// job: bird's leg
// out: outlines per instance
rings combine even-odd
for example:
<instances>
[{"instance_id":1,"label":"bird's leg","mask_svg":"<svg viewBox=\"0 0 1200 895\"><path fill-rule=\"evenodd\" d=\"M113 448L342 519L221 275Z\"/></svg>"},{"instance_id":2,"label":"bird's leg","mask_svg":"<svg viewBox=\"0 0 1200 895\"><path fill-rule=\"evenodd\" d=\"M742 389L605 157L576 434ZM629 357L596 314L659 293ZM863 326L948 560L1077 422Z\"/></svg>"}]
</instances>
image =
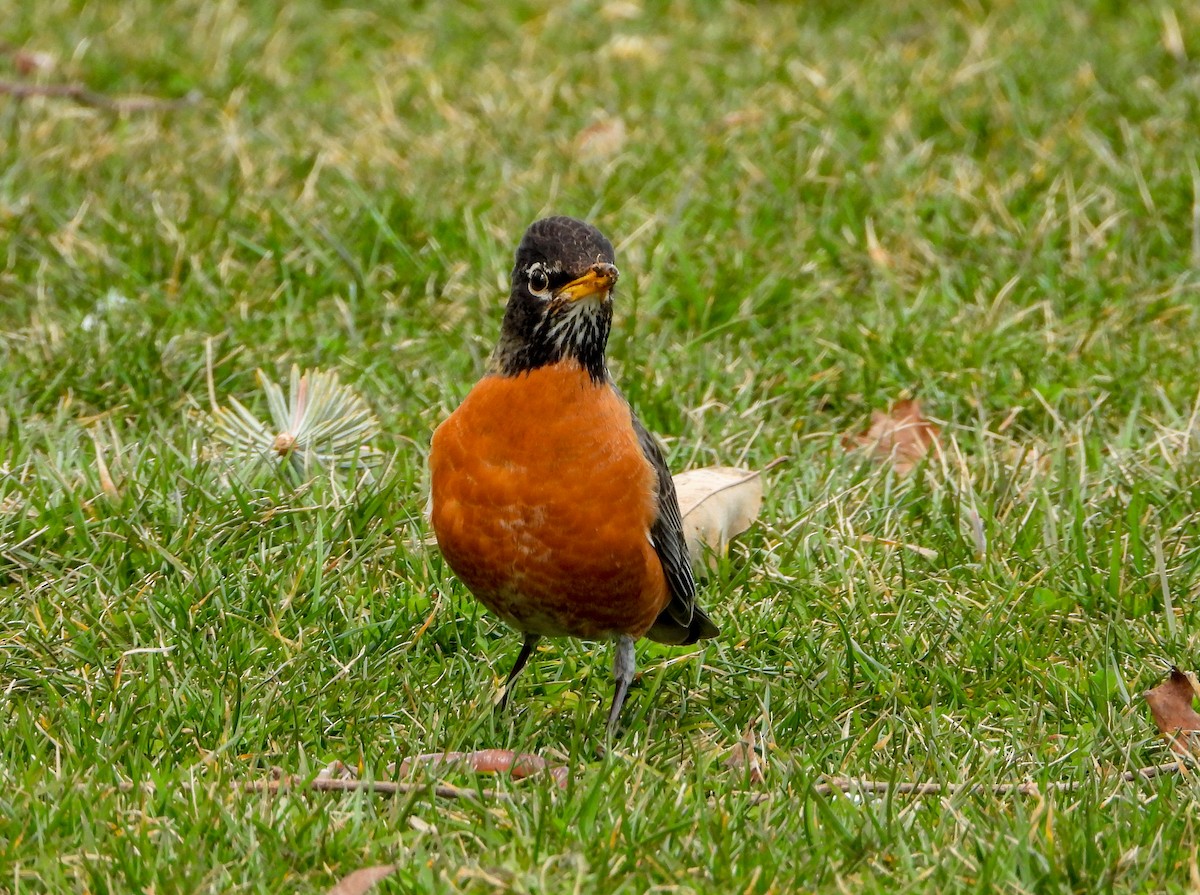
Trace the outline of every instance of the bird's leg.
<instances>
[{"instance_id":1,"label":"bird's leg","mask_svg":"<svg viewBox=\"0 0 1200 895\"><path fill-rule=\"evenodd\" d=\"M514 680L524 668L542 636L537 634L526 634L520 651L514 665L509 674L501 697L496 708L496 712L503 711L507 704Z\"/></svg>"},{"instance_id":2,"label":"bird's leg","mask_svg":"<svg viewBox=\"0 0 1200 895\"><path fill-rule=\"evenodd\" d=\"M621 710L634 675L635 661L634 639L629 635L621 635L616 639L613 666L613 673L615 686L613 699L607 723L607 734L610 738L614 735Z\"/></svg>"}]
</instances>

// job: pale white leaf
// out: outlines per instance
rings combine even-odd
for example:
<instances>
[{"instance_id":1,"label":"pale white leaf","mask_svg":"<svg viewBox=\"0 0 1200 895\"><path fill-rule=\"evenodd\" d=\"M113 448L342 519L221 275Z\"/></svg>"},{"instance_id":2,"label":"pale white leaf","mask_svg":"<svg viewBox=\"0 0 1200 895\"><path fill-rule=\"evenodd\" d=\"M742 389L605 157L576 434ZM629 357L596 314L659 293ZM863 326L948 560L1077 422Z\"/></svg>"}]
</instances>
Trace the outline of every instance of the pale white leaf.
<instances>
[{"instance_id":1,"label":"pale white leaf","mask_svg":"<svg viewBox=\"0 0 1200 895\"><path fill-rule=\"evenodd\" d=\"M707 554L723 555L730 540L744 532L753 524L761 509L764 491L762 472L733 467L708 467L682 472L673 477L680 504L685 538L693 565L697 567Z\"/></svg>"}]
</instances>

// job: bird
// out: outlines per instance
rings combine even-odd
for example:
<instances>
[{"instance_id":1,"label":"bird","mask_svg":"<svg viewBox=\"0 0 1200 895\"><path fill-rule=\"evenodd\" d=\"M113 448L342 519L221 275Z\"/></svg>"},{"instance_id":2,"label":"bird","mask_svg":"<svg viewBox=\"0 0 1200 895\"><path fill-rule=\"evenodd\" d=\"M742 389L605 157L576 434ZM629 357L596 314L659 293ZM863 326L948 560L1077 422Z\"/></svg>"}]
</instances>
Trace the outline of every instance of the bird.
<instances>
[{"instance_id":1,"label":"bird","mask_svg":"<svg viewBox=\"0 0 1200 895\"><path fill-rule=\"evenodd\" d=\"M524 636L496 708L503 710L517 678L543 636L613 642L614 691L605 731L612 738L636 668L635 641L644 636L664 644L689 645L718 635L718 628L698 603L676 490L661 446L640 421L610 375L605 359L619 274L612 243L591 224L563 215L533 221L518 245L499 336L484 373L457 408L434 431L429 452L432 527L444 561L477 600Z\"/></svg>"}]
</instances>

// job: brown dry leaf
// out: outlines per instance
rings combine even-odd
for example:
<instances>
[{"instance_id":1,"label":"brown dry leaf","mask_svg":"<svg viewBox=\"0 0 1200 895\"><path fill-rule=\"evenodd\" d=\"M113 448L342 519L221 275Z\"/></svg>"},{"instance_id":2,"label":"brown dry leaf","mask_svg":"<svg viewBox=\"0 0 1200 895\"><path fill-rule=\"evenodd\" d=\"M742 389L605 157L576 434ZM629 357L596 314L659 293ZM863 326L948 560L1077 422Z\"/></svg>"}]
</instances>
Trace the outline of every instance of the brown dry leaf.
<instances>
[{"instance_id":1,"label":"brown dry leaf","mask_svg":"<svg viewBox=\"0 0 1200 895\"><path fill-rule=\"evenodd\" d=\"M360 869L352 872L342 879L328 891L327 895L361 895L374 887L376 883L395 872L399 866L395 864L386 864Z\"/></svg>"},{"instance_id":2,"label":"brown dry leaf","mask_svg":"<svg viewBox=\"0 0 1200 895\"><path fill-rule=\"evenodd\" d=\"M486 749L469 752L449 752L420 754L403 760L398 768L398 775L405 778L416 764L439 769L448 766L459 766L478 773L509 773L513 779L520 779L547 771L561 789L566 787L568 772L566 767L552 766L543 757L530 753L518 753L511 750L495 749Z\"/></svg>"},{"instance_id":3,"label":"brown dry leaf","mask_svg":"<svg viewBox=\"0 0 1200 895\"><path fill-rule=\"evenodd\" d=\"M1193 707L1193 700L1197 693L1197 686L1190 675L1173 666L1168 679L1156 687L1143 693L1156 725L1167 741L1171 749L1178 754L1200 759L1200 743L1196 740L1200 732L1200 716Z\"/></svg>"},{"instance_id":4,"label":"brown dry leaf","mask_svg":"<svg viewBox=\"0 0 1200 895\"><path fill-rule=\"evenodd\" d=\"M12 66L21 76L30 76L52 71L56 65L56 57L46 52L22 48L4 41L0 41L0 55L4 55L9 57Z\"/></svg>"},{"instance_id":5,"label":"brown dry leaf","mask_svg":"<svg viewBox=\"0 0 1200 895\"><path fill-rule=\"evenodd\" d=\"M757 737L753 725L748 728L742 738L733 748L724 763L725 767L735 770L747 775L749 782L753 784L760 784L765 782L765 772L763 762L757 751Z\"/></svg>"},{"instance_id":6,"label":"brown dry leaf","mask_svg":"<svg viewBox=\"0 0 1200 895\"><path fill-rule=\"evenodd\" d=\"M888 413L873 411L871 425L865 433L843 435L842 445L847 451L862 447L871 447L873 456L878 462L891 461L898 475L907 475L930 450L938 446L939 427L923 416L919 401L914 399L897 401Z\"/></svg>"},{"instance_id":7,"label":"brown dry leaf","mask_svg":"<svg viewBox=\"0 0 1200 895\"><path fill-rule=\"evenodd\" d=\"M600 119L580 131L575 138L575 148L577 156L584 161L598 161L608 159L618 154L625 146L627 133L624 121L618 117Z\"/></svg>"},{"instance_id":8,"label":"brown dry leaf","mask_svg":"<svg viewBox=\"0 0 1200 895\"><path fill-rule=\"evenodd\" d=\"M783 461L777 460L762 470L756 471L733 467L709 467L682 472L673 477L683 519L684 534L693 566L699 567L708 550L717 556L724 555L730 540L749 529L760 512L764 494L763 473Z\"/></svg>"}]
</instances>

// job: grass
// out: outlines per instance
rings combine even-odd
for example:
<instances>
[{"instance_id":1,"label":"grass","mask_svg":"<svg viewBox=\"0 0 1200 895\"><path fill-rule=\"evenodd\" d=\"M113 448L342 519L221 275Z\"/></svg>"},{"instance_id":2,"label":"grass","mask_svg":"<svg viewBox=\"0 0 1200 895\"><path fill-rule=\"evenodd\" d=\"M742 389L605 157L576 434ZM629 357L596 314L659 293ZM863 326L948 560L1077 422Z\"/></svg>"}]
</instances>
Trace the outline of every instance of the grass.
<instances>
[{"instance_id":1,"label":"grass","mask_svg":"<svg viewBox=\"0 0 1200 895\"><path fill-rule=\"evenodd\" d=\"M203 96L177 110L121 116L54 98L0 102L0 891L320 892L357 867L398 862L381 892L1184 891L1198 878L1196 784L1190 775L1122 785L1115 773L1166 760L1139 695L1173 664L1197 666L1200 191L1200 12L1187 3L740 4L736 3L386 4L85 3L48 0L14 9L3 37L57 60L42 81L78 81L109 95ZM489 710L518 639L474 603L423 540L425 456L431 431L473 383L496 335L512 249L528 221L552 211L590 218L615 240L624 279L610 354L614 373L646 423L664 437L674 467L792 460L774 472L762 518L702 590L723 635L691 651L642 644L623 737L609 757L596 758L610 684L607 649L567 642L539 650L507 716ZM325 479L228 481L194 412L207 405L209 356L215 391L266 413L254 369L283 380L292 364L336 369L377 411L388 461L373 485L348 498ZM383 780L389 763L418 752L495 747L533 750L573 768L570 787L449 774L448 782L510 791L508 802L236 792L274 767L309 776L336 759ZM839 446L874 410L914 394L943 425L943 454L904 479ZM1078 790L1041 797L819 798L810 786L824 774L943 782L1076 781ZM722 762L747 728L766 742L767 781L756 788ZM611 136L617 118L627 134L617 150L578 137L590 125Z\"/></svg>"}]
</instances>

